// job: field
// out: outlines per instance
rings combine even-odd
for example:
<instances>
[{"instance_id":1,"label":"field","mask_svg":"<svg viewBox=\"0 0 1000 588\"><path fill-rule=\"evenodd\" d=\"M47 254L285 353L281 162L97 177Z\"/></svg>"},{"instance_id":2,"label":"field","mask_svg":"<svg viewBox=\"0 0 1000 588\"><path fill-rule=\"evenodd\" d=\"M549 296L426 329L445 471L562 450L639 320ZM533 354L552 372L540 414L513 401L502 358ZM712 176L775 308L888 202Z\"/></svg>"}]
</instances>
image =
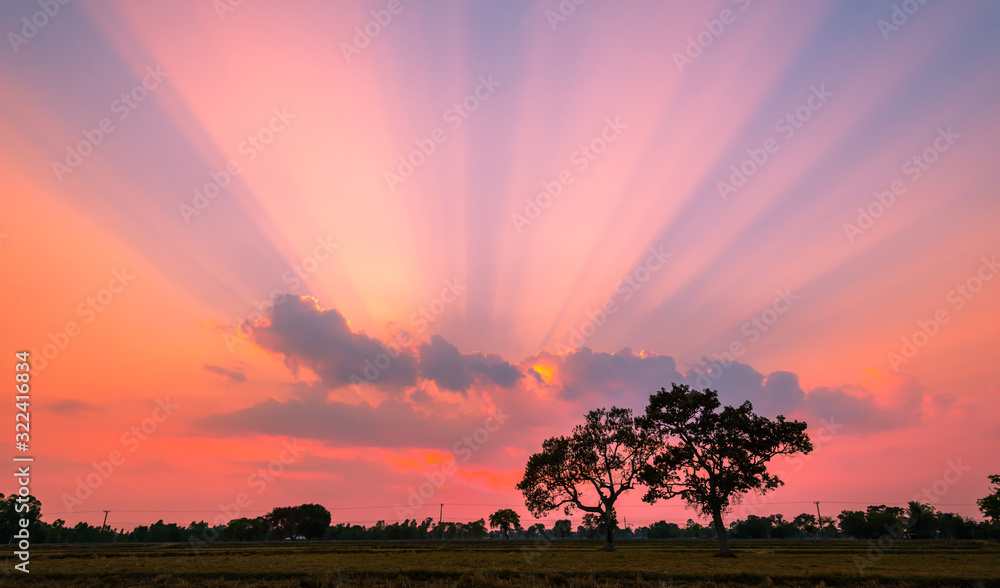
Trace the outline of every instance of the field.
<instances>
[{"instance_id":1,"label":"field","mask_svg":"<svg viewBox=\"0 0 1000 588\"><path fill-rule=\"evenodd\" d=\"M995 542L953 541L900 541L883 552L869 551L870 543L854 541L733 541L732 546L737 559L716 559L717 543L697 540L621 541L615 553L602 552L598 542L569 540L550 542L488 540L473 542L394 542L224 543L201 546L197 552L186 544L53 545L32 547L30 577L12 570L8 559L0 580L4 585L121 587L128 586L306 587L371 586L401 587L476 586L498 587L539 586L589 587L634 586L873 586L1000 586L1000 546ZM864 562L864 575L859 575L856 561Z\"/></svg>"}]
</instances>

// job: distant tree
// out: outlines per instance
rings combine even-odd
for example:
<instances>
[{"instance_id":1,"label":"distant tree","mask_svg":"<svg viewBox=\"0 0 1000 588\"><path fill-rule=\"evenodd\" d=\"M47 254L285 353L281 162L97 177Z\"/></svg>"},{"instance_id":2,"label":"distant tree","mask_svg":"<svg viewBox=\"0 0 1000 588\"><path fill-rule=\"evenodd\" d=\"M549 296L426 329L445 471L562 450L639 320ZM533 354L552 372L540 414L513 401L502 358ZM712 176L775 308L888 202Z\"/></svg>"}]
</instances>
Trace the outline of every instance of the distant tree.
<instances>
[{"instance_id":1,"label":"distant tree","mask_svg":"<svg viewBox=\"0 0 1000 588\"><path fill-rule=\"evenodd\" d=\"M525 530L525 539L532 539L543 535L545 531L545 527L543 523L537 523L530 526Z\"/></svg>"},{"instance_id":2,"label":"distant tree","mask_svg":"<svg viewBox=\"0 0 1000 588\"><path fill-rule=\"evenodd\" d=\"M712 536L712 530L691 519L688 519L682 533L683 536L689 538L704 538Z\"/></svg>"},{"instance_id":3,"label":"distant tree","mask_svg":"<svg viewBox=\"0 0 1000 588\"><path fill-rule=\"evenodd\" d=\"M845 535L849 537L860 538L867 538L865 513L862 511L856 511L844 510L837 516L840 531Z\"/></svg>"},{"instance_id":4,"label":"distant tree","mask_svg":"<svg viewBox=\"0 0 1000 588\"><path fill-rule=\"evenodd\" d=\"M553 537L561 539L570 538L573 532L572 527L572 522L567 519L559 519L554 523L553 530Z\"/></svg>"},{"instance_id":5,"label":"distant tree","mask_svg":"<svg viewBox=\"0 0 1000 588\"><path fill-rule=\"evenodd\" d=\"M242 517L231 520L228 524L226 534L230 540L239 541L251 541L261 533L262 529L262 522L260 518L251 518Z\"/></svg>"},{"instance_id":6,"label":"distant tree","mask_svg":"<svg viewBox=\"0 0 1000 588\"><path fill-rule=\"evenodd\" d=\"M720 546L719 557L732 557L722 516L741 500L743 494L752 491L763 494L783 484L782 480L767 471L767 463L775 456L811 452L812 445L806 432L807 423L798 421L788 421L781 414L773 420L755 414L749 401L738 407L727 406L722 409L717 392L709 389L699 392L686 385L673 384L670 392L664 388L652 395L642 424L660 439L660 449L653 459L653 464L643 468L642 481L649 489L643 500L649 502L679 496L701 513L712 518Z\"/></svg>"},{"instance_id":7,"label":"distant tree","mask_svg":"<svg viewBox=\"0 0 1000 588\"><path fill-rule=\"evenodd\" d=\"M737 521L733 529L734 536L741 538L758 539L763 539L771 536L774 520L768 517L761 517L750 513L745 520Z\"/></svg>"},{"instance_id":8,"label":"distant tree","mask_svg":"<svg viewBox=\"0 0 1000 588\"><path fill-rule=\"evenodd\" d=\"M991 494L983 498L977 500L980 511L994 523L1000 522L1000 475L991 475L987 477L993 486L991 489Z\"/></svg>"},{"instance_id":9,"label":"distant tree","mask_svg":"<svg viewBox=\"0 0 1000 588\"><path fill-rule=\"evenodd\" d=\"M774 514L769 517L771 524L771 532L770 536L775 539L785 539L794 538L798 533L798 528L791 522L784 520L783 515L781 514Z\"/></svg>"},{"instance_id":10,"label":"distant tree","mask_svg":"<svg viewBox=\"0 0 1000 588\"><path fill-rule=\"evenodd\" d=\"M810 536L816 533L817 529L817 520L815 516L809 513L802 513L793 518L792 524L799 530L805 534Z\"/></svg>"},{"instance_id":11,"label":"distant tree","mask_svg":"<svg viewBox=\"0 0 1000 588\"><path fill-rule=\"evenodd\" d=\"M524 495L527 508L536 518L561 507L567 516L575 509L604 518L605 540L604 550L612 552L615 526L613 519L615 503L622 494L634 488L639 482L639 475L656 449L655 440L639 427L630 409L612 407L611 409L597 409L588 413L583 424L575 427L570 437L552 437L543 442L542 451L531 456L527 463L524 477L517 487Z\"/></svg>"},{"instance_id":12,"label":"distant tree","mask_svg":"<svg viewBox=\"0 0 1000 588\"><path fill-rule=\"evenodd\" d=\"M854 538L875 540L886 535L898 539L903 537L905 533L905 528L903 524L903 517L904 509L897 507L890 507L883 505L868 506L866 511L843 511L838 515L840 529L843 534Z\"/></svg>"},{"instance_id":13,"label":"distant tree","mask_svg":"<svg viewBox=\"0 0 1000 588\"><path fill-rule=\"evenodd\" d=\"M940 516L934 507L929 505L920 503L916 501L909 501L906 513L907 521L907 531L913 535L913 538L920 539L932 539L937 537L940 523Z\"/></svg>"},{"instance_id":14,"label":"distant tree","mask_svg":"<svg viewBox=\"0 0 1000 588\"><path fill-rule=\"evenodd\" d=\"M588 539L595 539L607 536L606 518L593 513L589 513L583 516L581 527L579 527L581 536ZM613 511L612 518L612 528L618 528L618 521L615 513Z\"/></svg>"},{"instance_id":15,"label":"distant tree","mask_svg":"<svg viewBox=\"0 0 1000 588\"><path fill-rule=\"evenodd\" d=\"M485 520L481 518L468 524L467 527L470 537L474 539L480 539L487 534L487 529Z\"/></svg>"},{"instance_id":16,"label":"distant tree","mask_svg":"<svg viewBox=\"0 0 1000 588\"><path fill-rule=\"evenodd\" d=\"M276 507L264 517L264 528L268 533L272 533L279 539L294 538L296 529L302 519L302 514L298 507Z\"/></svg>"},{"instance_id":17,"label":"distant tree","mask_svg":"<svg viewBox=\"0 0 1000 588\"><path fill-rule=\"evenodd\" d=\"M647 531L647 538L652 539L667 539L672 538L678 535L680 530L678 525L674 523L669 523L661 520L650 525Z\"/></svg>"},{"instance_id":18,"label":"distant tree","mask_svg":"<svg viewBox=\"0 0 1000 588\"><path fill-rule=\"evenodd\" d=\"M505 538L509 539L509 534L512 530L516 531L521 529L520 518L519 514L511 508L498 510L489 516L489 525L491 529L495 528L504 534Z\"/></svg>"},{"instance_id":19,"label":"distant tree","mask_svg":"<svg viewBox=\"0 0 1000 588\"><path fill-rule=\"evenodd\" d=\"M20 521L23 517L29 521L29 531L34 537L41 515L41 502L35 497L31 495L22 498L14 494L6 497L0 492L0 534L8 539L20 530Z\"/></svg>"},{"instance_id":20,"label":"distant tree","mask_svg":"<svg viewBox=\"0 0 1000 588\"><path fill-rule=\"evenodd\" d=\"M317 539L323 537L331 522L331 514L326 508L318 504L304 504L298 507L300 519L296 532L308 539Z\"/></svg>"},{"instance_id":21,"label":"distant tree","mask_svg":"<svg viewBox=\"0 0 1000 588\"><path fill-rule=\"evenodd\" d=\"M833 538L837 536L837 531L833 517L827 516L820 516L818 523L818 529L821 536L828 538Z\"/></svg>"}]
</instances>

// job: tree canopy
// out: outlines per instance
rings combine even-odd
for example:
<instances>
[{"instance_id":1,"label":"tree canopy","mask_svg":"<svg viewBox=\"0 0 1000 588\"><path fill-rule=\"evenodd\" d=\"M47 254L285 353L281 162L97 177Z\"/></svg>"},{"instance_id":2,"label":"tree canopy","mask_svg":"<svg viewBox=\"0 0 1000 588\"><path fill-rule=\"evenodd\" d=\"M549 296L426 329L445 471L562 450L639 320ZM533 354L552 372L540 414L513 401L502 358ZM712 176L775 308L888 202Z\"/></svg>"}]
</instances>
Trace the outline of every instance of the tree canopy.
<instances>
[{"instance_id":1,"label":"tree canopy","mask_svg":"<svg viewBox=\"0 0 1000 588\"><path fill-rule=\"evenodd\" d=\"M754 413L749 400L738 407L721 406L717 392L707 388L703 391L692 390L689 386L673 384L669 391L664 388L652 395L642 424L658 439L658 450L652 460L642 471L642 482L649 488L643 499L649 503L679 495L693 508L713 519L720 545L720 556L731 557L722 516L741 500L743 495L751 491L763 494L784 484L779 478L767 471L767 462L777 455L811 452L812 445L805 431L808 424L798 421L788 421L781 414L772 420Z\"/></svg>"},{"instance_id":2,"label":"tree canopy","mask_svg":"<svg viewBox=\"0 0 1000 588\"><path fill-rule=\"evenodd\" d=\"M630 409L613 407L609 409L597 409L588 413L583 424L575 427L570 437L552 437L543 442L542 451L529 457L523 479L516 487L524 494L526 507L536 518L561 507L567 516L575 509L599 516L605 521L605 550L612 551L614 534L614 504L622 494L634 488L639 483L639 475L656 449L655 440L640 428Z\"/></svg>"}]
</instances>

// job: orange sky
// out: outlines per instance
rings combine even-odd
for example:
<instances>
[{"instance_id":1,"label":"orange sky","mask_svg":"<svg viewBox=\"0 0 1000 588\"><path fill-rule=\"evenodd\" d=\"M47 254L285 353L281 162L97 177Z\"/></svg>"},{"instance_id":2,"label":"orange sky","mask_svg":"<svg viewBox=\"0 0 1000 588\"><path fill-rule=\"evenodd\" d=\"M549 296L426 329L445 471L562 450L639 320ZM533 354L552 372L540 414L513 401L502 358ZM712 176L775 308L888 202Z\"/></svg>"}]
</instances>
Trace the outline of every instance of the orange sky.
<instances>
[{"instance_id":1,"label":"orange sky","mask_svg":"<svg viewBox=\"0 0 1000 588\"><path fill-rule=\"evenodd\" d=\"M457 467L413 515L474 519L523 502L513 487L526 460L546 436L568 433L589 409L614 404L642 409L649 394L673 381L716 387L727 402L750 400L764 413L807 420L817 448L806 460L776 465L788 483L759 507L761 514L811 512L819 499L826 515L864 503L903 503L959 470L922 501L973 517L997 464L997 329L1000 307L996 137L1000 137L997 8L990 3L925 4L897 31L880 32L892 8L815 4L787 6L725 1L681 8L587 3L562 20L551 17L559 3L422 4L403 1L330 6L323 3L247 4L219 13L211 3L71 4L43 19L32 5L0 7L10 48L0 52L3 212L0 228L0 267L6 285L1 340L14 374L15 351L32 351L32 455L45 518L97 523L110 508L113 526L227 517L227 505L246 492L254 515L279 505L319 502L334 510L334 521L395 520L416 489L454 459ZM635 495L625 510L629 523L692 518L678 501L647 507ZM687 46L710 33L724 9L733 17L700 53ZM273 296L283 301L272 317L252 314Z\"/></svg>"}]
</instances>

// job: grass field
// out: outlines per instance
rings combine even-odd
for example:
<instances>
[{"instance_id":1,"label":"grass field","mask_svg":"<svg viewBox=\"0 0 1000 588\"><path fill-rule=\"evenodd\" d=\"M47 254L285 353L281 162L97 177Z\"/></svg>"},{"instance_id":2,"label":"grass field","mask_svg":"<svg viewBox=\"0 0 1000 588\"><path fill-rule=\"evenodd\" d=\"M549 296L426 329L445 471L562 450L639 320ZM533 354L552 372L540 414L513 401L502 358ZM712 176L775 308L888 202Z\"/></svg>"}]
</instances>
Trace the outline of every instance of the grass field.
<instances>
[{"instance_id":1,"label":"grass field","mask_svg":"<svg viewBox=\"0 0 1000 588\"><path fill-rule=\"evenodd\" d=\"M1000 544L968 541L898 542L872 560L868 558L869 543L853 541L733 541L732 546L737 559L716 559L717 544L713 541L677 540L655 541L621 541L615 553L602 552L598 542L572 541L539 542L490 540L474 542L397 542L221 543L201 547L197 552L186 544L53 545L32 547L31 576L11 570L9 559L1 579L5 585L68 586L216 586L220 587L455 586L562 586L569 587L640 586L967 586L974 587L1000 586ZM860 576L855 558L867 563Z\"/></svg>"}]
</instances>

